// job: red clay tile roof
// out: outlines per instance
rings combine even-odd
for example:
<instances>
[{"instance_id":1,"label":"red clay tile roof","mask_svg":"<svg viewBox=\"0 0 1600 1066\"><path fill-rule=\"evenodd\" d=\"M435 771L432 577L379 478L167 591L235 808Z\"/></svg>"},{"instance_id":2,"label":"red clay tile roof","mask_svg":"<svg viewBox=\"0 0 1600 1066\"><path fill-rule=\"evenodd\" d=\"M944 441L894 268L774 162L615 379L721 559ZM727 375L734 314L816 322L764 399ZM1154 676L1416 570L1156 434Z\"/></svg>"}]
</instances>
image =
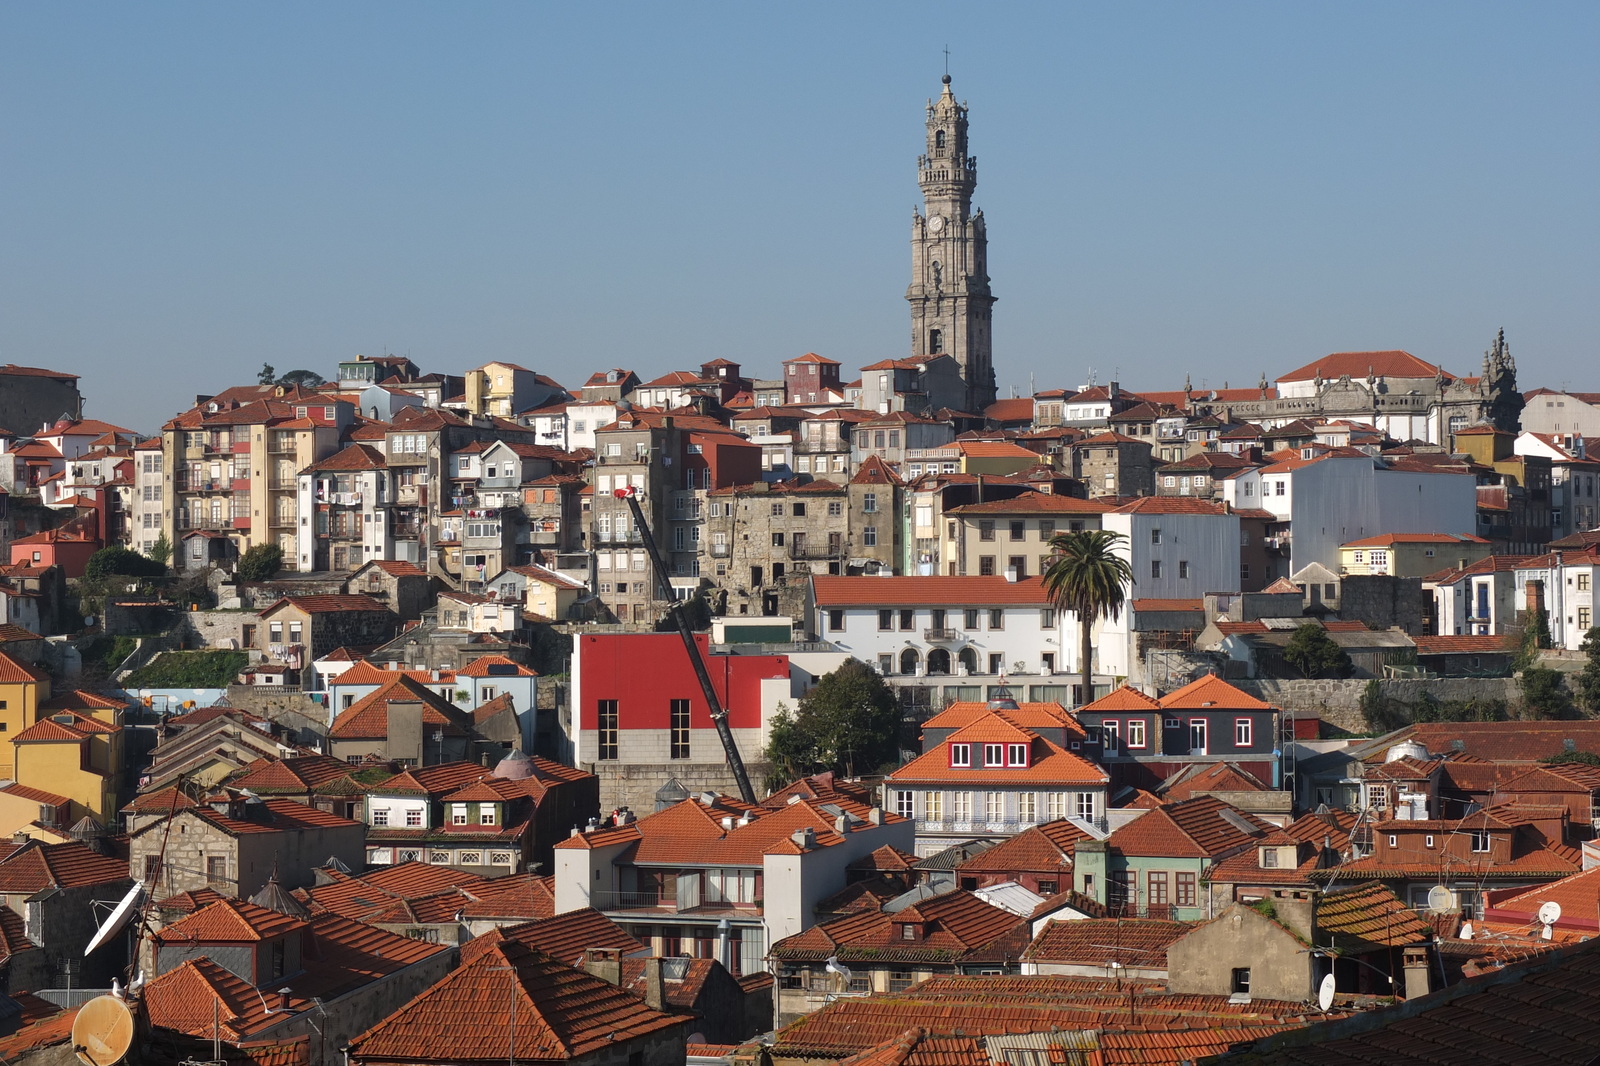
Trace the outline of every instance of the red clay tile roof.
<instances>
[{"instance_id":1,"label":"red clay tile roof","mask_svg":"<svg viewBox=\"0 0 1600 1066\"><path fill-rule=\"evenodd\" d=\"M155 904L160 910L192 914L209 905L228 898L209 888L203 888L175 894L159 901Z\"/></svg>"},{"instance_id":2,"label":"red clay tile roof","mask_svg":"<svg viewBox=\"0 0 1600 1066\"><path fill-rule=\"evenodd\" d=\"M71 802L69 798L18 783L12 782L0 788L0 792L33 802L52 805L58 807L65 807Z\"/></svg>"},{"instance_id":3,"label":"red clay tile roof","mask_svg":"<svg viewBox=\"0 0 1600 1066\"><path fill-rule=\"evenodd\" d=\"M333 828L359 826L363 823L341 817L292 800L277 798L269 798L262 801L270 817L263 821L238 820L205 805L196 806L190 813L208 822L229 835L292 832L313 828ZM140 832L149 831L152 827L148 826Z\"/></svg>"},{"instance_id":4,"label":"red clay tile roof","mask_svg":"<svg viewBox=\"0 0 1600 1066\"><path fill-rule=\"evenodd\" d=\"M1163 709L1201 709L1213 707L1229 710L1273 710L1272 705L1251 696L1213 674L1208 674L1162 697L1160 702Z\"/></svg>"},{"instance_id":5,"label":"red clay tile roof","mask_svg":"<svg viewBox=\"0 0 1600 1066\"><path fill-rule=\"evenodd\" d=\"M72 1026L76 1018L77 1008L58 1010L43 1017L29 1018L24 1015L22 1028L0 1038L0 1057L9 1062L19 1062L32 1051L70 1042Z\"/></svg>"},{"instance_id":6,"label":"red clay tile roof","mask_svg":"<svg viewBox=\"0 0 1600 1066\"><path fill-rule=\"evenodd\" d=\"M168 787L149 793L140 793L120 810L124 813L144 813L163 814L196 806L196 802L176 787Z\"/></svg>"},{"instance_id":7,"label":"red clay tile roof","mask_svg":"<svg viewBox=\"0 0 1600 1066\"><path fill-rule=\"evenodd\" d=\"M1204 796L1155 808L1113 832L1109 839L1111 845L1126 855L1145 857L1217 858L1258 841L1259 837L1274 830L1273 826L1214 797ZM1255 828L1255 833L1248 833L1234 824L1234 820Z\"/></svg>"},{"instance_id":8,"label":"red clay tile roof","mask_svg":"<svg viewBox=\"0 0 1600 1066\"><path fill-rule=\"evenodd\" d=\"M1064 728L1074 734L1083 735L1083 731L1074 716L1057 702L1022 702L1014 709L1007 708L1003 713L1008 721L1025 729ZM962 728L987 717L993 712L984 701L955 701L922 723L924 728Z\"/></svg>"},{"instance_id":9,"label":"red clay tile roof","mask_svg":"<svg viewBox=\"0 0 1600 1066\"><path fill-rule=\"evenodd\" d=\"M688 1026L688 1018L650 1010L634 995L512 941L492 945L349 1044L352 1059L363 1062L462 1062L464 1049L479 1048L485 1061L492 1057L482 1034L517 1031L519 1043L515 1056L524 1061L562 1061L590 1054L614 1043Z\"/></svg>"},{"instance_id":10,"label":"red clay tile roof","mask_svg":"<svg viewBox=\"0 0 1600 1066\"><path fill-rule=\"evenodd\" d=\"M949 508L946 513L953 515L1012 514L1068 514L1105 513L1114 509L1103 501L1077 498L1055 493L1026 492L1010 499L963 505Z\"/></svg>"},{"instance_id":11,"label":"red clay tile roof","mask_svg":"<svg viewBox=\"0 0 1600 1066\"><path fill-rule=\"evenodd\" d=\"M1367 950L1368 945L1399 946L1426 943L1434 939L1433 929L1384 885L1369 884L1357 887L1330 891L1316 898L1315 924L1320 934L1328 934L1340 951L1353 952Z\"/></svg>"},{"instance_id":12,"label":"red clay tile roof","mask_svg":"<svg viewBox=\"0 0 1600 1066\"><path fill-rule=\"evenodd\" d=\"M1309 381L1320 375L1324 381L1333 381L1347 374L1353 380L1365 380L1370 373L1383 377L1421 379L1433 378L1439 368L1401 350L1349 352L1332 353L1278 377L1277 382ZM1454 380L1454 375L1445 373L1445 380Z\"/></svg>"},{"instance_id":13,"label":"red clay tile roof","mask_svg":"<svg viewBox=\"0 0 1600 1066\"><path fill-rule=\"evenodd\" d=\"M1153 613L1158 612L1181 612L1186 613L1199 612L1204 609L1203 599L1169 599L1145 598L1131 600L1132 607L1135 612Z\"/></svg>"},{"instance_id":14,"label":"red clay tile roof","mask_svg":"<svg viewBox=\"0 0 1600 1066\"><path fill-rule=\"evenodd\" d=\"M1183 771L1162 783L1157 792L1169 801L1185 800L1206 792L1231 791L1264 792L1268 790L1268 786L1241 768L1229 762L1219 762L1206 765L1192 764Z\"/></svg>"},{"instance_id":15,"label":"red clay tile roof","mask_svg":"<svg viewBox=\"0 0 1600 1066\"><path fill-rule=\"evenodd\" d=\"M1051 920L1030 944L1022 958L1031 961L1102 966L1110 959L1120 962L1126 967L1164 970L1167 965L1167 949L1171 943L1195 928L1191 923L1161 920L1108 918L1102 919Z\"/></svg>"},{"instance_id":16,"label":"red clay tile roof","mask_svg":"<svg viewBox=\"0 0 1600 1066\"><path fill-rule=\"evenodd\" d=\"M32 666L5 653L0 651L0 684L23 684L45 682L49 681L49 676Z\"/></svg>"},{"instance_id":17,"label":"red clay tile roof","mask_svg":"<svg viewBox=\"0 0 1600 1066\"><path fill-rule=\"evenodd\" d=\"M373 446L355 443L348 445L340 451L303 469L301 474L341 471L382 470L387 468L387 461L383 452Z\"/></svg>"},{"instance_id":18,"label":"red clay tile roof","mask_svg":"<svg viewBox=\"0 0 1600 1066\"><path fill-rule=\"evenodd\" d=\"M1191 497L1171 496L1150 496L1139 498L1115 507L1113 512L1121 514L1185 514L1223 516L1231 513L1225 504Z\"/></svg>"},{"instance_id":19,"label":"red clay tile roof","mask_svg":"<svg viewBox=\"0 0 1600 1066\"><path fill-rule=\"evenodd\" d=\"M932 1036L926 1029L916 1028L839 1062L837 1066L992 1066L994 1061L977 1038L965 1036Z\"/></svg>"},{"instance_id":20,"label":"red clay tile roof","mask_svg":"<svg viewBox=\"0 0 1600 1066\"><path fill-rule=\"evenodd\" d=\"M329 736L335 740L381 738L387 739L389 732L389 703L422 703L422 721L424 728L437 727L450 736L464 732L463 723L466 716L455 706L421 683L400 672L388 672L393 675L375 689L338 714L329 729ZM346 673L361 669L363 664L359 664Z\"/></svg>"},{"instance_id":21,"label":"red clay tile roof","mask_svg":"<svg viewBox=\"0 0 1600 1066\"><path fill-rule=\"evenodd\" d=\"M69 888L108 884L130 880L127 862L99 854L81 842L73 841L56 844L43 843L27 845L0 861L0 893L29 894L48 888Z\"/></svg>"},{"instance_id":22,"label":"red clay tile roof","mask_svg":"<svg viewBox=\"0 0 1600 1066\"><path fill-rule=\"evenodd\" d=\"M1090 835L1067 820L1058 820L1031 827L962 862L957 869L963 873L990 872L1008 874L1058 872L1070 872L1075 845Z\"/></svg>"},{"instance_id":23,"label":"red clay tile roof","mask_svg":"<svg viewBox=\"0 0 1600 1066\"><path fill-rule=\"evenodd\" d=\"M966 891L954 890L918 902L897 912L865 911L848 914L778 941L771 949L771 956L787 961L823 961L834 956L845 962L856 960L948 963L975 957L998 939L1027 928L1027 919L986 902ZM920 931L915 940L905 940L901 929L907 924L915 924Z\"/></svg>"},{"instance_id":24,"label":"red clay tile roof","mask_svg":"<svg viewBox=\"0 0 1600 1066\"><path fill-rule=\"evenodd\" d=\"M1421 635L1412 637L1419 655L1464 654L1504 654L1515 651L1515 639L1509 635L1443 635L1433 636Z\"/></svg>"},{"instance_id":25,"label":"red clay tile roof","mask_svg":"<svg viewBox=\"0 0 1600 1066\"><path fill-rule=\"evenodd\" d=\"M1047 605L1052 601L1038 577L1011 582L1000 576L941 577L937 576L869 577L819 576L812 577L817 606L892 606L968 604L982 606L1012 604Z\"/></svg>"},{"instance_id":26,"label":"red clay tile roof","mask_svg":"<svg viewBox=\"0 0 1600 1066\"><path fill-rule=\"evenodd\" d=\"M520 874L500 878L463 890L469 901L462 908L463 916L468 919L495 919L518 918L533 921L551 917L555 914L554 877L531 874Z\"/></svg>"},{"instance_id":27,"label":"red clay tile roof","mask_svg":"<svg viewBox=\"0 0 1600 1066\"><path fill-rule=\"evenodd\" d=\"M1453 752L1452 761L1462 754L1473 755L1493 763L1532 762L1563 752L1569 740L1577 750L1600 752L1600 720L1573 720L1557 722L1492 722L1420 723L1409 726L1387 737L1364 760L1370 765L1381 765L1388 748L1405 739L1417 740L1431 752Z\"/></svg>"},{"instance_id":28,"label":"red clay tile roof","mask_svg":"<svg viewBox=\"0 0 1600 1066\"><path fill-rule=\"evenodd\" d=\"M876 454L872 454L862 461L857 471L850 480L850 484L859 485L874 485L901 486L905 483L886 462Z\"/></svg>"},{"instance_id":29,"label":"red clay tile roof","mask_svg":"<svg viewBox=\"0 0 1600 1066\"><path fill-rule=\"evenodd\" d=\"M1158 700L1145 694L1128 684L1123 684L1106 695L1080 708L1080 712L1095 711L1101 712L1160 711L1161 705Z\"/></svg>"},{"instance_id":30,"label":"red clay tile roof","mask_svg":"<svg viewBox=\"0 0 1600 1066\"><path fill-rule=\"evenodd\" d=\"M1094 763L1006 720L1001 712L991 712L989 716L954 732L946 741L921 754L890 774L887 780L895 783L994 784L1052 785L1057 784L1104 785L1110 780L1107 772ZM950 762L949 743L968 743L977 746L987 741L998 743L1028 743L1032 750L1031 763L1025 767L953 767Z\"/></svg>"},{"instance_id":31,"label":"red clay tile roof","mask_svg":"<svg viewBox=\"0 0 1600 1066\"><path fill-rule=\"evenodd\" d=\"M499 927L474 938L463 951L462 961L467 962L495 944L510 941L582 969L585 948L614 948L626 955L641 951L647 947L598 910L581 909L518 924Z\"/></svg>"},{"instance_id":32,"label":"red clay tile roof","mask_svg":"<svg viewBox=\"0 0 1600 1066\"><path fill-rule=\"evenodd\" d=\"M278 792L303 793L331 780L348 775L351 769L349 764L327 755L315 754L284 759L265 757L246 765L228 783L230 787L249 790L259 794Z\"/></svg>"},{"instance_id":33,"label":"red clay tile roof","mask_svg":"<svg viewBox=\"0 0 1600 1066\"><path fill-rule=\"evenodd\" d=\"M172 945L212 943L257 942L270 939L305 928L307 923L302 919L265 908L247 900L221 899L158 931L154 936L158 943Z\"/></svg>"}]
</instances>

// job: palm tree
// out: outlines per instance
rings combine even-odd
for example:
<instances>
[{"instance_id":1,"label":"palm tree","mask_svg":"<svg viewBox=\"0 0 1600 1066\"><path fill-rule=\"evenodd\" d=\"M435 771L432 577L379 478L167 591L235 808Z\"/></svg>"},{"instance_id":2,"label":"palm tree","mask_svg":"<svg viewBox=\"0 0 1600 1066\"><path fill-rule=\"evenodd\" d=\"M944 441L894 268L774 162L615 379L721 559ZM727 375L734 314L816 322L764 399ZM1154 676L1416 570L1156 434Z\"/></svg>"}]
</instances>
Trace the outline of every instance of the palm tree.
<instances>
[{"instance_id":1,"label":"palm tree","mask_svg":"<svg viewBox=\"0 0 1600 1066\"><path fill-rule=\"evenodd\" d=\"M1080 628L1081 705L1093 701L1091 630L1095 622L1103 618L1116 619L1126 599L1125 587L1134 583L1130 562L1114 551L1118 543L1126 539L1122 533L1106 530L1086 530L1057 534L1050 543L1055 555L1043 576L1043 585L1058 607L1076 613Z\"/></svg>"}]
</instances>

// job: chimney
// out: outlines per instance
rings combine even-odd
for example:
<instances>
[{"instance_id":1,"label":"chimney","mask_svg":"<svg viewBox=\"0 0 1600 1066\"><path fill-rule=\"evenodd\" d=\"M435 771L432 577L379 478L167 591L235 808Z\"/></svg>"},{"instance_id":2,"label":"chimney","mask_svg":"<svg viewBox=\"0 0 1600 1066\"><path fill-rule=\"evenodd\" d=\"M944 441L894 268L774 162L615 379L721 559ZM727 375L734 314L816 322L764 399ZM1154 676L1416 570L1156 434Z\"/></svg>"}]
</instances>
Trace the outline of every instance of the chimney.
<instances>
[{"instance_id":1,"label":"chimney","mask_svg":"<svg viewBox=\"0 0 1600 1066\"><path fill-rule=\"evenodd\" d=\"M873 825L883 825L883 809L878 806L873 806L868 813L868 821Z\"/></svg>"},{"instance_id":2,"label":"chimney","mask_svg":"<svg viewBox=\"0 0 1600 1066\"><path fill-rule=\"evenodd\" d=\"M815 830L809 826L795 830L791 835L792 842L798 847L809 849L815 847Z\"/></svg>"},{"instance_id":3,"label":"chimney","mask_svg":"<svg viewBox=\"0 0 1600 1066\"><path fill-rule=\"evenodd\" d=\"M1403 952L1404 993L1406 999L1416 999L1431 992L1431 971L1429 966L1427 948L1423 946L1405 948Z\"/></svg>"},{"instance_id":4,"label":"chimney","mask_svg":"<svg viewBox=\"0 0 1600 1066\"><path fill-rule=\"evenodd\" d=\"M841 814L836 817L834 824L834 830L842 835L848 834L850 826L850 820L849 815Z\"/></svg>"},{"instance_id":5,"label":"chimney","mask_svg":"<svg viewBox=\"0 0 1600 1066\"><path fill-rule=\"evenodd\" d=\"M1525 590L1526 601L1525 608L1530 615L1536 610L1543 610L1545 605L1544 595L1545 591L1543 581L1530 580L1526 583Z\"/></svg>"},{"instance_id":6,"label":"chimney","mask_svg":"<svg viewBox=\"0 0 1600 1066\"><path fill-rule=\"evenodd\" d=\"M614 985L621 985L621 950L614 948L585 948L584 953L584 969L588 974Z\"/></svg>"},{"instance_id":7,"label":"chimney","mask_svg":"<svg viewBox=\"0 0 1600 1066\"><path fill-rule=\"evenodd\" d=\"M276 1010L287 1012L290 1008L290 1002L291 992L289 988L280 988L277 992L277 1001Z\"/></svg>"},{"instance_id":8,"label":"chimney","mask_svg":"<svg viewBox=\"0 0 1600 1066\"><path fill-rule=\"evenodd\" d=\"M644 960L644 979L645 983L643 995L646 1006L653 1010L663 1012L667 1010L664 993L663 960L659 957L649 957Z\"/></svg>"}]
</instances>

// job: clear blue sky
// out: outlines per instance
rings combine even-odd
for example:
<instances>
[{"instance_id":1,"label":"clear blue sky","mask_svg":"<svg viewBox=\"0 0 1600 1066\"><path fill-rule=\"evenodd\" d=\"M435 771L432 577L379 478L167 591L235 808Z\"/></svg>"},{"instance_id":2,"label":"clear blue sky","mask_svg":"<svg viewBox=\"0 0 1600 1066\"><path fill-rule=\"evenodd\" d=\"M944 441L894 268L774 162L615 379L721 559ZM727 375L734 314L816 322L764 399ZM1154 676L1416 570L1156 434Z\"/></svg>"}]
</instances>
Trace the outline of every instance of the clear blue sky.
<instances>
[{"instance_id":1,"label":"clear blue sky","mask_svg":"<svg viewBox=\"0 0 1600 1066\"><path fill-rule=\"evenodd\" d=\"M389 350L448 372L509 357L576 387L591 369L621 364L647 376L722 356L768 377L782 359L813 350L855 366L909 352L907 247L925 98L937 92L946 44L958 95L969 101L996 295L996 369L1002 392L1081 384L1090 370L1136 389L1254 383L1334 350L1399 347L1467 374L1503 325L1524 383L1600 389L1600 5L1585 3L1057 4L7 3L0 20L0 360L81 372L89 414L149 430L203 393L251 380L263 362L331 374L337 359Z\"/></svg>"}]
</instances>

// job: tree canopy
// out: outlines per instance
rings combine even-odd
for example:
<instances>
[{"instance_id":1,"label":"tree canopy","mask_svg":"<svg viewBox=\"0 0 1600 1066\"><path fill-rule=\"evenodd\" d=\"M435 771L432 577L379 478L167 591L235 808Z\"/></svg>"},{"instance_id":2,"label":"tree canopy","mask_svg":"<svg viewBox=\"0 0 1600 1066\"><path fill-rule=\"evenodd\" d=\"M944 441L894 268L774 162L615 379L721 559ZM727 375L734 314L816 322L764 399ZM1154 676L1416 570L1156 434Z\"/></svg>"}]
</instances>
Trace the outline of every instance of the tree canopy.
<instances>
[{"instance_id":1,"label":"tree canopy","mask_svg":"<svg viewBox=\"0 0 1600 1066\"><path fill-rule=\"evenodd\" d=\"M112 545L97 551L91 555L85 566L84 576L92 580L115 575L133 577L154 577L166 574L165 565L121 545Z\"/></svg>"},{"instance_id":2,"label":"tree canopy","mask_svg":"<svg viewBox=\"0 0 1600 1066\"><path fill-rule=\"evenodd\" d=\"M1353 665L1347 653L1330 637L1322 626L1315 623L1307 623L1296 630L1282 653L1283 660L1307 678L1342 678L1349 674Z\"/></svg>"},{"instance_id":3,"label":"tree canopy","mask_svg":"<svg viewBox=\"0 0 1600 1066\"><path fill-rule=\"evenodd\" d=\"M793 716L783 709L774 717L766 756L783 782L829 770L849 776L877 770L897 763L900 751L901 715L894 693L875 671L860 661L852 658L819 680L816 686L802 697Z\"/></svg>"},{"instance_id":4,"label":"tree canopy","mask_svg":"<svg viewBox=\"0 0 1600 1066\"><path fill-rule=\"evenodd\" d=\"M1587 632L1580 649L1586 656L1585 666L1572 680L1573 686L1583 707L1590 712L1600 712L1600 627L1595 627Z\"/></svg>"},{"instance_id":5,"label":"tree canopy","mask_svg":"<svg viewBox=\"0 0 1600 1066\"><path fill-rule=\"evenodd\" d=\"M252 582L268 580L276 574L282 565L282 551L276 544L261 544L248 549L238 561L235 572L239 579Z\"/></svg>"}]
</instances>

